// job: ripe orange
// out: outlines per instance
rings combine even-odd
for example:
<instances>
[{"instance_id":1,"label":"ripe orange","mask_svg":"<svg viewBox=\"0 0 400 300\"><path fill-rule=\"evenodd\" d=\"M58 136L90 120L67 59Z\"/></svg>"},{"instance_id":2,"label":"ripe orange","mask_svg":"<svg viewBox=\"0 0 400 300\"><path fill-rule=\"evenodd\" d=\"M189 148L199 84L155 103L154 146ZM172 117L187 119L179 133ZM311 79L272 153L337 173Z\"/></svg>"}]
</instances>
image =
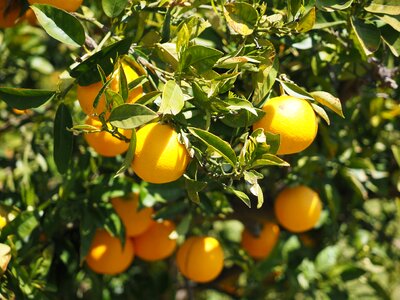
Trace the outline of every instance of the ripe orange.
<instances>
[{"instance_id":1,"label":"ripe orange","mask_svg":"<svg viewBox=\"0 0 400 300\"><path fill-rule=\"evenodd\" d=\"M280 192L275 201L275 207L274 205L275 214L280 224L292 232L303 232L313 228L319 219L322 208L322 204L318 194L313 190L306 186L297 186L295 187L287 188Z\"/></svg>"},{"instance_id":2,"label":"ripe orange","mask_svg":"<svg viewBox=\"0 0 400 300\"><path fill-rule=\"evenodd\" d=\"M105 131L100 131L102 132L86 133L83 135L88 144L100 155L107 157L114 157L125 152L129 147L128 143L114 136L110 133ZM101 121L88 117L85 124L96 127L100 129L101 127ZM131 130L119 130L125 137L130 138L132 133Z\"/></svg>"},{"instance_id":3,"label":"ripe orange","mask_svg":"<svg viewBox=\"0 0 400 300\"><path fill-rule=\"evenodd\" d=\"M22 110L14 108L12 110L15 114L20 115L21 115L25 114L29 112L29 110Z\"/></svg>"},{"instance_id":4,"label":"ripe orange","mask_svg":"<svg viewBox=\"0 0 400 300\"><path fill-rule=\"evenodd\" d=\"M38 21L34 12L31 8L28 8L25 13L23 17L31 26L35 26L38 25Z\"/></svg>"},{"instance_id":5,"label":"ripe orange","mask_svg":"<svg viewBox=\"0 0 400 300\"><path fill-rule=\"evenodd\" d=\"M148 261L154 261L161 260L170 256L174 251L176 247L176 240L169 238L170 234L175 230L175 224L171 221L165 220L162 222L153 222L149 229L140 235L133 238L136 255L142 259Z\"/></svg>"},{"instance_id":6,"label":"ripe orange","mask_svg":"<svg viewBox=\"0 0 400 300\"><path fill-rule=\"evenodd\" d=\"M245 229L242 233L242 239L241 244L243 249L247 251L249 255L255 259L263 259L267 257L271 252L275 246L278 240L280 231L279 227L277 224L270 222L266 221L263 223L263 227L259 235L260 236L254 236L249 230Z\"/></svg>"},{"instance_id":7,"label":"ripe orange","mask_svg":"<svg viewBox=\"0 0 400 300\"><path fill-rule=\"evenodd\" d=\"M78 85L77 90L77 98L84 113L88 115L92 115L94 114L98 115L106 110L106 99L104 93L100 98L98 104L96 108L93 107L93 103L97 96L103 86L102 82L98 82L87 86L82 86ZM143 93L143 89L140 85L129 92L128 98L126 103L133 103L139 99ZM138 78L138 74L126 63L122 63L122 65L128 84L137 78ZM114 78L109 85L109 88L116 92L120 91L119 90L119 69L117 69L112 76Z\"/></svg>"},{"instance_id":8,"label":"ripe orange","mask_svg":"<svg viewBox=\"0 0 400 300\"><path fill-rule=\"evenodd\" d=\"M146 125L137 131L136 139L137 137L135 156L132 165L134 171L142 180L152 183L165 183L175 181L183 175L190 160L190 157L185 146L178 141L178 135L174 129L168 125L157 123L152 123Z\"/></svg>"},{"instance_id":9,"label":"ripe orange","mask_svg":"<svg viewBox=\"0 0 400 300\"><path fill-rule=\"evenodd\" d=\"M109 274L111 275L123 272L130 266L134 258L134 248L131 241L127 238L126 240L124 248L122 248L122 242L116 237L111 236L105 229L100 229L96 231L86 258L87 265L95 272L102 274Z\"/></svg>"},{"instance_id":10,"label":"ripe orange","mask_svg":"<svg viewBox=\"0 0 400 300\"><path fill-rule=\"evenodd\" d=\"M152 219L153 209L149 207L145 207L138 211L139 201L139 197L138 193L134 193L126 198L115 198L111 199L112 205L124 224L127 236L132 237L139 235L146 231L152 223Z\"/></svg>"},{"instance_id":11,"label":"ripe orange","mask_svg":"<svg viewBox=\"0 0 400 300\"><path fill-rule=\"evenodd\" d=\"M7 220L5 216L0 215L0 230L6 226L7 224Z\"/></svg>"},{"instance_id":12,"label":"ripe orange","mask_svg":"<svg viewBox=\"0 0 400 300\"><path fill-rule=\"evenodd\" d=\"M4 28L13 27L16 23L21 11L21 7L19 3L20 2L13 1L9 3L11 3L9 7L8 8L7 2L8 4L8 0L0 0L0 28Z\"/></svg>"},{"instance_id":13,"label":"ripe orange","mask_svg":"<svg viewBox=\"0 0 400 300\"><path fill-rule=\"evenodd\" d=\"M317 118L312 107L308 101L303 99L300 99L286 95L276 97L268 100L262 109L266 112L265 116L260 120L253 124L253 129L262 128L266 131L280 135L280 145L277 154L281 155L297 153L304 150L312 143L316 136L318 128Z\"/></svg>"},{"instance_id":14,"label":"ripe orange","mask_svg":"<svg viewBox=\"0 0 400 300\"><path fill-rule=\"evenodd\" d=\"M60 9L63 9L70 12L75 11L82 5L83 0L28 0L28 1L31 5L34 4L46 4L51 5Z\"/></svg>"},{"instance_id":15,"label":"ripe orange","mask_svg":"<svg viewBox=\"0 0 400 300\"><path fill-rule=\"evenodd\" d=\"M218 240L212 237L189 237L179 249L177 255L177 264L178 268L183 275L193 281L202 283L211 281L217 277L223 269L224 263L224 256L222 248Z\"/></svg>"}]
</instances>

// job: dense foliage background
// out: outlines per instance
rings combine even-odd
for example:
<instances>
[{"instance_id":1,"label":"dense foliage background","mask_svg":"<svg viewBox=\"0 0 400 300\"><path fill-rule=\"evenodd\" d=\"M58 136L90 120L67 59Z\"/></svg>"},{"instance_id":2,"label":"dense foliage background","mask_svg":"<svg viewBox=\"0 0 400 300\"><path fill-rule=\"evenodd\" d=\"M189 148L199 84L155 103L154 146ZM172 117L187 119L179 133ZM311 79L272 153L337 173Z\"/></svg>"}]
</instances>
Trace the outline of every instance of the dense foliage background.
<instances>
[{"instance_id":1,"label":"dense foliage background","mask_svg":"<svg viewBox=\"0 0 400 300\"><path fill-rule=\"evenodd\" d=\"M7 225L0 230L0 242L12 246L12 258L7 270L0 278L0 298L9 299L350 299L400 299L400 142L399 101L400 5L396 0L286 1L116 1L85 1L77 13L67 13L48 6L35 6L40 21L35 27L23 19L15 26L0 31L0 206L0 213L8 219ZM143 182L129 169L118 170L127 166L125 157L107 158L96 155L86 144L81 134L85 117L76 100L76 81L83 85L102 79L97 64L108 74L113 70L109 59L124 54L134 61L147 96L139 101L175 124L194 146L197 159L205 168L192 164L184 178L170 184L154 185ZM156 207L157 217L176 221L180 243L186 236L204 234L218 237L225 250L225 269L217 279L207 285L186 281L177 271L174 257L153 264L136 259L127 272L115 276L99 275L88 269L83 260L96 227L104 227L119 236L123 236L123 228L109 201L110 196L124 194L133 190L139 192L144 205ZM236 159L253 123L260 114L251 110L260 108L265 101L283 92L311 99L320 106L316 108L320 116L318 135L312 146L299 154L283 156L281 161L271 152L271 159L255 171L237 165L228 167L231 157L225 158L221 141L196 139L200 128L231 144ZM273 199L283 187L300 183L310 186L320 194L325 209L316 228L303 234L294 234L282 229L279 241L272 254L266 260L254 261L240 247L240 231L262 219L273 219ZM163 89L168 81L174 81L183 95L178 100ZM68 123L71 116L75 132L53 129ZM326 98L315 102L314 91L326 91ZM16 114L13 108L28 109L25 114ZM254 187L260 186L262 193L254 193ZM20 4L27 8L28 2L21 0ZM271 146L277 141L269 137Z\"/></svg>"}]
</instances>

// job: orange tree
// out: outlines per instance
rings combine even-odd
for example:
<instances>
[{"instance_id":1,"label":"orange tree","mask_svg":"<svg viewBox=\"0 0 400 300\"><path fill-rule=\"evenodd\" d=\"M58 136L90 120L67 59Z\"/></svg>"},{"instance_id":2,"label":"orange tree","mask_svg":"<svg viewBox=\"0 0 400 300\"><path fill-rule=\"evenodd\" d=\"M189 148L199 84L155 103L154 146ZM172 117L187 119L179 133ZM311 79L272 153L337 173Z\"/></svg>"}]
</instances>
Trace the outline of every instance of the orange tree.
<instances>
[{"instance_id":1,"label":"orange tree","mask_svg":"<svg viewBox=\"0 0 400 300\"><path fill-rule=\"evenodd\" d=\"M400 298L400 244L399 221L400 161L399 100L400 6L396 0L184 1L138 1L134 0L52 1L0 0L0 249L0 298L17 299L317 299ZM139 234L132 236L132 226L150 225Z\"/></svg>"}]
</instances>

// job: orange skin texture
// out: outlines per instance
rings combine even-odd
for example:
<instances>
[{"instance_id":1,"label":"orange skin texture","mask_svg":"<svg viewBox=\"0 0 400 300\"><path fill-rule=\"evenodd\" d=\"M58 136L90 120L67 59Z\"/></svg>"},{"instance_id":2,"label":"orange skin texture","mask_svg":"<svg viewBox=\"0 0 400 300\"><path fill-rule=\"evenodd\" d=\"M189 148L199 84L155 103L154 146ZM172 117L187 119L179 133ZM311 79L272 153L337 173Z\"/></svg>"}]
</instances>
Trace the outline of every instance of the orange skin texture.
<instances>
[{"instance_id":1,"label":"orange skin texture","mask_svg":"<svg viewBox=\"0 0 400 300\"><path fill-rule=\"evenodd\" d=\"M312 143L316 136L318 129L318 122L314 111L308 100L300 99L290 96L285 95L269 99L262 108L266 113L262 119L253 124L253 131L261 127L265 131L280 135L280 145L277 154L280 155L297 153L303 151Z\"/></svg>"},{"instance_id":2,"label":"orange skin texture","mask_svg":"<svg viewBox=\"0 0 400 300\"><path fill-rule=\"evenodd\" d=\"M129 147L129 143L119 139L110 133L105 131L89 133L84 133L84 137L89 146L93 148L95 152L102 156L109 157L114 157L127 151ZM86 124L96 127L100 129L101 127L101 122L93 118L89 118L86 120ZM120 130L120 131L125 137L130 138L132 133L132 130Z\"/></svg>"},{"instance_id":3,"label":"orange skin texture","mask_svg":"<svg viewBox=\"0 0 400 300\"><path fill-rule=\"evenodd\" d=\"M132 163L132 167L135 173L143 180L152 183L160 184L174 181L180 178L184 173L190 160L189 154L185 146L179 143L178 139L178 135L174 129L168 125L157 123L150 123L138 130L136 136L137 139L134 159Z\"/></svg>"},{"instance_id":4,"label":"orange skin texture","mask_svg":"<svg viewBox=\"0 0 400 300\"><path fill-rule=\"evenodd\" d=\"M137 236L145 232L151 226L153 221L152 219L153 209L149 207L144 207L139 210L139 196L136 192L130 196L125 198L114 198L110 200L115 210L121 219L125 227L126 233L127 236L132 237Z\"/></svg>"},{"instance_id":5,"label":"orange skin texture","mask_svg":"<svg viewBox=\"0 0 400 300\"><path fill-rule=\"evenodd\" d=\"M322 203L317 192L306 186L297 186L295 187L287 188L280 192L275 201L275 207L274 205L275 214L280 224L291 232L300 233L312 229L319 220L322 209Z\"/></svg>"},{"instance_id":6,"label":"orange skin texture","mask_svg":"<svg viewBox=\"0 0 400 300\"><path fill-rule=\"evenodd\" d=\"M175 251L176 245L176 240L169 238L170 234L174 231L176 226L173 222L168 220L164 220L163 222L153 222L149 229L142 234L133 238L133 241L136 253L137 256L146 261L156 261L164 259L170 256Z\"/></svg>"},{"instance_id":7,"label":"orange skin texture","mask_svg":"<svg viewBox=\"0 0 400 300\"><path fill-rule=\"evenodd\" d=\"M222 271L224 264L224 254L219 241L212 237L191 237L185 241L179 249L177 255L177 265L180 272L186 277L196 282L203 283L211 281L217 277Z\"/></svg>"},{"instance_id":8,"label":"orange skin texture","mask_svg":"<svg viewBox=\"0 0 400 300\"><path fill-rule=\"evenodd\" d=\"M16 23L16 22L19 17L21 9L19 3L15 2L13 2L8 10L6 12L7 4L7 0L0 0L0 28L6 28L13 27Z\"/></svg>"},{"instance_id":9,"label":"orange skin texture","mask_svg":"<svg viewBox=\"0 0 400 300\"><path fill-rule=\"evenodd\" d=\"M31 26L37 26L38 24L38 22L36 16L34 12L31 8L28 8L25 13L23 17Z\"/></svg>"},{"instance_id":10,"label":"orange skin texture","mask_svg":"<svg viewBox=\"0 0 400 300\"><path fill-rule=\"evenodd\" d=\"M99 82L86 86L82 86L78 85L77 90L77 98L84 113L90 116L94 115L98 115L107 110L106 103L106 99L104 93L100 98L96 108L93 107L93 103L97 96L103 86L103 82ZM129 92L128 97L126 103L133 103L137 101L143 94L143 90L142 86L138 86ZM128 65L122 62L122 64L124 71L128 84L137 78L138 78L138 74ZM108 87L115 92L119 92L119 69L117 69L112 76L113 78ZM108 118L109 113L105 114Z\"/></svg>"},{"instance_id":11,"label":"orange skin texture","mask_svg":"<svg viewBox=\"0 0 400 300\"><path fill-rule=\"evenodd\" d=\"M28 0L29 4L44 4L51 5L60 9L63 9L70 12L76 11L82 4L83 0Z\"/></svg>"},{"instance_id":12,"label":"orange skin texture","mask_svg":"<svg viewBox=\"0 0 400 300\"><path fill-rule=\"evenodd\" d=\"M274 248L278 240L280 232L279 226L274 223L265 221L263 224L263 228L258 236L253 235L249 230L245 229L242 233L242 239L241 244L243 249L252 257L257 260L262 259L268 257Z\"/></svg>"},{"instance_id":13,"label":"orange skin texture","mask_svg":"<svg viewBox=\"0 0 400 300\"><path fill-rule=\"evenodd\" d=\"M132 243L129 239L126 239L124 248L122 248L122 242L116 237L111 236L105 229L101 229L96 231L86 258L86 262L89 268L95 272L101 274L107 274L112 275L124 272L131 264L134 258L135 253Z\"/></svg>"}]
</instances>

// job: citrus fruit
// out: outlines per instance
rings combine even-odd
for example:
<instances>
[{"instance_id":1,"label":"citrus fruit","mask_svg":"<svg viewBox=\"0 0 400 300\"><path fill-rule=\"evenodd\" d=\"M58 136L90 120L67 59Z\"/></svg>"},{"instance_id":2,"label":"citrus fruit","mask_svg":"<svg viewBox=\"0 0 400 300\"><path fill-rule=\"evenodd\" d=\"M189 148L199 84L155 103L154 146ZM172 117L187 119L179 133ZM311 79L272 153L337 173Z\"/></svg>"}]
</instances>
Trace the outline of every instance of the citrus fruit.
<instances>
[{"instance_id":1,"label":"citrus fruit","mask_svg":"<svg viewBox=\"0 0 400 300\"><path fill-rule=\"evenodd\" d=\"M249 255L255 259L263 259L267 257L271 252L275 246L278 240L280 231L278 225L271 222L265 221L261 230L258 236L253 235L247 228L242 233L242 239L241 243L242 247Z\"/></svg>"},{"instance_id":2,"label":"citrus fruit","mask_svg":"<svg viewBox=\"0 0 400 300\"><path fill-rule=\"evenodd\" d=\"M29 110L22 110L14 108L12 110L15 114L20 115L22 115L28 113Z\"/></svg>"},{"instance_id":3,"label":"citrus fruit","mask_svg":"<svg viewBox=\"0 0 400 300\"><path fill-rule=\"evenodd\" d=\"M7 220L5 216L1 216L0 214L0 230L6 226L7 224Z\"/></svg>"},{"instance_id":4,"label":"citrus fruit","mask_svg":"<svg viewBox=\"0 0 400 300\"><path fill-rule=\"evenodd\" d=\"M136 146L134 159L132 163L132 167L135 173L143 180L152 183L165 183L175 181L183 175L190 160L190 157L185 146L178 141L178 134L173 128L168 125L157 123L152 123L146 125L138 130L136 136Z\"/></svg>"},{"instance_id":5,"label":"citrus fruit","mask_svg":"<svg viewBox=\"0 0 400 300\"><path fill-rule=\"evenodd\" d=\"M171 233L175 230L175 224L171 221L165 220L161 222L153 222L149 229L140 235L133 238L136 255L142 259L148 261L154 261L161 260L170 256L174 251L176 247L176 240L169 237Z\"/></svg>"},{"instance_id":6,"label":"citrus fruit","mask_svg":"<svg viewBox=\"0 0 400 300\"><path fill-rule=\"evenodd\" d=\"M44 4L51 5L60 9L63 9L70 12L75 11L82 5L83 0L28 0L28 1L31 5L34 4Z\"/></svg>"},{"instance_id":7,"label":"citrus fruit","mask_svg":"<svg viewBox=\"0 0 400 300\"><path fill-rule=\"evenodd\" d=\"M110 200L115 210L121 219L125 227L126 233L127 236L132 237L139 235L146 231L152 223L152 219L153 209L149 207L145 207L139 210L139 197L138 193L134 193L128 197L124 198L114 198Z\"/></svg>"},{"instance_id":8,"label":"citrus fruit","mask_svg":"<svg viewBox=\"0 0 400 300\"><path fill-rule=\"evenodd\" d=\"M101 132L85 133L84 136L85 140L93 149L97 153L102 156L109 157L114 157L125 152L129 147L129 143L118 138L114 136L110 133L106 131L99 131ZM88 117L85 123L92 126L96 127L100 129L102 124L99 120ZM120 130L120 131L125 137L130 138L132 133L131 130Z\"/></svg>"},{"instance_id":9,"label":"citrus fruit","mask_svg":"<svg viewBox=\"0 0 400 300\"><path fill-rule=\"evenodd\" d=\"M15 25L18 18L20 14L21 8L19 4L19 2L14 1L10 2L10 4L8 7L8 0L0 0L0 28L5 28L12 27Z\"/></svg>"},{"instance_id":10,"label":"citrus fruit","mask_svg":"<svg viewBox=\"0 0 400 300\"><path fill-rule=\"evenodd\" d=\"M28 8L25 13L23 17L31 26L36 26L38 23L36 16L34 12L31 8Z\"/></svg>"},{"instance_id":11,"label":"citrus fruit","mask_svg":"<svg viewBox=\"0 0 400 300\"><path fill-rule=\"evenodd\" d=\"M86 86L82 86L78 85L77 90L77 98L84 113L88 115L92 115L94 114L98 115L106 110L106 99L104 93L100 98L96 108L93 107L93 104L103 85L102 81ZM128 98L126 103L133 103L140 98L143 93L143 88L139 86L129 91ZM126 63L121 63L125 74L126 78L128 84L137 78L138 78L138 74ZM113 73L112 78L113 78L108 87L115 92L119 92L119 86L120 82L119 75L119 68Z\"/></svg>"},{"instance_id":12,"label":"citrus fruit","mask_svg":"<svg viewBox=\"0 0 400 300\"><path fill-rule=\"evenodd\" d=\"M134 248L130 240L126 239L124 248L122 248L122 242L116 237L111 236L105 229L98 229L95 234L88 252L86 259L87 264L94 272L102 274L109 274L111 275L120 273L126 270L130 265L134 258Z\"/></svg>"},{"instance_id":13,"label":"citrus fruit","mask_svg":"<svg viewBox=\"0 0 400 300\"><path fill-rule=\"evenodd\" d=\"M262 128L266 131L280 135L280 145L277 154L281 155L297 153L304 150L312 143L316 136L318 128L317 118L311 105L307 100L297 98L290 96L284 95L278 97L272 98L268 100L262 109L266 113L262 119L253 124L253 130L260 128Z\"/></svg>"},{"instance_id":14,"label":"citrus fruit","mask_svg":"<svg viewBox=\"0 0 400 300\"><path fill-rule=\"evenodd\" d=\"M212 237L191 237L185 241L179 249L177 255L177 264L178 268L183 275L193 281L202 283L210 281L214 279L219 275L223 268L224 262L224 256L222 248L218 240Z\"/></svg>"},{"instance_id":15,"label":"citrus fruit","mask_svg":"<svg viewBox=\"0 0 400 300\"><path fill-rule=\"evenodd\" d=\"M295 232L303 232L313 228L319 219L322 208L322 204L318 194L313 190L306 186L298 186L287 188L280 192L275 201L275 207L274 205L275 214L280 224L290 231Z\"/></svg>"}]
</instances>

